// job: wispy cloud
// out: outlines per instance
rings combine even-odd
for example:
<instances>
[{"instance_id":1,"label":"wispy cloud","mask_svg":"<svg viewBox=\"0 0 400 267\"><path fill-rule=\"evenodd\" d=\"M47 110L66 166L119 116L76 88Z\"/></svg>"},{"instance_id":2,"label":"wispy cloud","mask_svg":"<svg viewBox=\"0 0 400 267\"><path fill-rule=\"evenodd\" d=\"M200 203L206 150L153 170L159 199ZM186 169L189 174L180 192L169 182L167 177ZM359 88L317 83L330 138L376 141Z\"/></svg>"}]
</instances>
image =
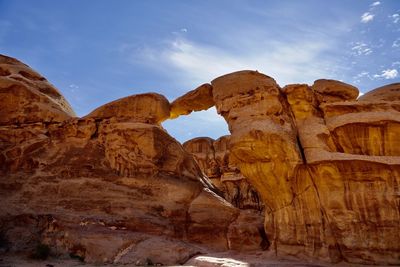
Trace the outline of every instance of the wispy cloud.
<instances>
[{"instance_id":1,"label":"wispy cloud","mask_svg":"<svg viewBox=\"0 0 400 267\"><path fill-rule=\"evenodd\" d=\"M393 48L397 48L400 47L400 38L398 38L393 42L392 46Z\"/></svg>"},{"instance_id":2,"label":"wispy cloud","mask_svg":"<svg viewBox=\"0 0 400 267\"><path fill-rule=\"evenodd\" d=\"M363 23L367 23L373 20L375 15L369 12L365 12L361 17L361 22Z\"/></svg>"},{"instance_id":3,"label":"wispy cloud","mask_svg":"<svg viewBox=\"0 0 400 267\"><path fill-rule=\"evenodd\" d=\"M381 72L381 74L376 74L372 77L376 78L393 79L397 77L398 75L398 71L395 69L386 69Z\"/></svg>"},{"instance_id":4,"label":"wispy cloud","mask_svg":"<svg viewBox=\"0 0 400 267\"><path fill-rule=\"evenodd\" d=\"M389 16L392 20L394 22L392 23L396 23L400 22L400 14L398 13L396 13Z\"/></svg>"},{"instance_id":5,"label":"wispy cloud","mask_svg":"<svg viewBox=\"0 0 400 267\"><path fill-rule=\"evenodd\" d=\"M369 72L365 71L363 71L361 72L355 76L353 77L356 78L360 78L366 76L368 76Z\"/></svg>"},{"instance_id":6,"label":"wispy cloud","mask_svg":"<svg viewBox=\"0 0 400 267\"><path fill-rule=\"evenodd\" d=\"M380 1L376 1L374 2L369 6L373 7L378 6L382 3Z\"/></svg>"},{"instance_id":7,"label":"wispy cloud","mask_svg":"<svg viewBox=\"0 0 400 267\"><path fill-rule=\"evenodd\" d=\"M69 87L71 92L73 93L77 90L75 89L79 89L79 86L75 84L71 84L67 87Z\"/></svg>"},{"instance_id":8,"label":"wispy cloud","mask_svg":"<svg viewBox=\"0 0 400 267\"><path fill-rule=\"evenodd\" d=\"M363 71L357 74L353 77L353 82L356 84L360 84L362 79L366 77L370 78L369 72L365 71Z\"/></svg>"},{"instance_id":9,"label":"wispy cloud","mask_svg":"<svg viewBox=\"0 0 400 267\"><path fill-rule=\"evenodd\" d=\"M371 54L373 52L371 48L366 44L362 42L356 42L352 48L351 47L352 53L352 54L356 56L367 55Z\"/></svg>"},{"instance_id":10,"label":"wispy cloud","mask_svg":"<svg viewBox=\"0 0 400 267\"><path fill-rule=\"evenodd\" d=\"M160 66L178 69L181 76L184 76L186 81L190 81L194 85L207 82L221 75L234 71L246 69L257 70L273 77L282 85L301 82L310 83L319 78L332 76L332 62L324 58L324 52L328 51L331 45L329 41L323 40L309 40L305 38L294 43L290 42L265 40L257 40L251 46L247 46L244 42L241 52L226 49L208 44L192 41L180 36L172 40L168 41L163 49L157 49L147 48L140 53L141 61L151 64L155 67Z\"/></svg>"}]
</instances>

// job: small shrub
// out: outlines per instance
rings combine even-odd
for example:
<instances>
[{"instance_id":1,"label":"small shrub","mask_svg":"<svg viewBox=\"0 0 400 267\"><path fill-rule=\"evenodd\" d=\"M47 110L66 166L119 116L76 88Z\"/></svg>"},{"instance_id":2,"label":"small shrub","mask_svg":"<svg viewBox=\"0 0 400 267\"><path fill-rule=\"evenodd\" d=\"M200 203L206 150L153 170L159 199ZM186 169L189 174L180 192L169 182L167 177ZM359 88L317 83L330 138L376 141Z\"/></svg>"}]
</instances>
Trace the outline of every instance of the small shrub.
<instances>
[{"instance_id":1,"label":"small shrub","mask_svg":"<svg viewBox=\"0 0 400 267\"><path fill-rule=\"evenodd\" d=\"M41 243L37 245L35 250L32 254L31 257L34 259L42 260L46 260L49 256L51 251L49 246Z\"/></svg>"}]
</instances>

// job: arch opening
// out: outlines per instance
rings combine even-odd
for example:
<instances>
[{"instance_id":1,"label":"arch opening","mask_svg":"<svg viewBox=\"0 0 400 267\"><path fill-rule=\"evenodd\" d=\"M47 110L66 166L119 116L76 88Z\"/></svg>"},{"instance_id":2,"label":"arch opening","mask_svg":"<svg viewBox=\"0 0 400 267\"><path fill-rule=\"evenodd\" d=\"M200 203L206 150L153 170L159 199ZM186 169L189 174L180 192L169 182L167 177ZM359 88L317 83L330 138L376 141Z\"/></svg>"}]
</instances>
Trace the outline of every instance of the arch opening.
<instances>
[{"instance_id":1,"label":"arch opening","mask_svg":"<svg viewBox=\"0 0 400 267\"><path fill-rule=\"evenodd\" d=\"M223 117L218 114L214 106L206 110L194 112L185 116L180 116L177 118L164 121L162 125L168 132L172 136L176 139L181 143L183 143L191 139L198 137L210 137L216 139L222 136L230 134L228 128L227 124Z\"/></svg>"}]
</instances>

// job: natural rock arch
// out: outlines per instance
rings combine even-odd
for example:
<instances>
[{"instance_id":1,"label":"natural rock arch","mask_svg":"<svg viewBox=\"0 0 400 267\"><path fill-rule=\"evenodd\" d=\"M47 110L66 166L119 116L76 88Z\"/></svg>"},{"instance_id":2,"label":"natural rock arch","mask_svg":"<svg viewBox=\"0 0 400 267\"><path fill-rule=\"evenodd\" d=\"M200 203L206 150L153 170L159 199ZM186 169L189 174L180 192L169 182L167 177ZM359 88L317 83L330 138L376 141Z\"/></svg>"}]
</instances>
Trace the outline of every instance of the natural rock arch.
<instances>
[{"instance_id":1,"label":"natural rock arch","mask_svg":"<svg viewBox=\"0 0 400 267\"><path fill-rule=\"evenodd\" d=\"M0 231L1 247L11 251L31 251L40 243L44 243L59 255L68 254L81 258L88 262L145 264L148 257L152 262L170 265L186 262L191 256L209 251L223 251L228 249L243 250L259 249L263 238L258 231L263 219L258 215L247 213L237 209L213 192L214 188L201 171L193 157L159 125L170 116L170 105L165 97L154 93L129 96L101 106L83 118L76 117L66 100L40 75L18 60L0 55Z\"/></svg>"},{"instance_id":2,"label":"natural rock arch","mask_svg":"<svg viewBox=\"0 0 400 267\"><path fill-rule=\"evenodd\" d=\"M383 264L399 264L400 252L399 196L400 172L400 116L399 84L392 84L371 92L356 101L358 89L347 84L330 80L318 80L311 86L304 84L287 85L282 90L271 77L254 71L241 71L222 76L179 98L170 105L163 96L152 94L132 96L106 104L85 117L77 119L66 100L41 76L19 61L0 55L0 187L1 195L0 218L1 232L10 240L12 250L26 247L25 240L48 242L59 250L84 256L88 262L131 262L143 257L158 249L171 260L168 264L181 262L194 253L203 251L198 245L218 250L233 249L255 249L264 241L258 230L258 217L236 209L212 192L212 186L190 154L159 125L162 120L215 106L228 123L230 131L230 159L259 191L266 208L264 228L271 243L270 249L277 254L337 261ZM185 252L181 255L170 255L172 246Z\"/></svg>"},{"instance_id":3,"label":"natural rock arch","mask_svg":"<svg viewBox=\"0 0 400 267\"><path fill-rule=\"evenodd\" d=\"M228 123L231 134L230 142L231 160L259 191L266 206L265 229L277 254L303 255L336 261L344 260L354 262L397 263L400 255L399 204L395 197L400 179L400 145L399 96L400 84L393 84L374 90L357 100L358 89L342 82L331 80L317 80L311 87L305 84L286 85L282 90L272 78L255 71L241 71L222 76L192 91L172 102L172 117L215 106Z\"/></svg>"}]
</instances>

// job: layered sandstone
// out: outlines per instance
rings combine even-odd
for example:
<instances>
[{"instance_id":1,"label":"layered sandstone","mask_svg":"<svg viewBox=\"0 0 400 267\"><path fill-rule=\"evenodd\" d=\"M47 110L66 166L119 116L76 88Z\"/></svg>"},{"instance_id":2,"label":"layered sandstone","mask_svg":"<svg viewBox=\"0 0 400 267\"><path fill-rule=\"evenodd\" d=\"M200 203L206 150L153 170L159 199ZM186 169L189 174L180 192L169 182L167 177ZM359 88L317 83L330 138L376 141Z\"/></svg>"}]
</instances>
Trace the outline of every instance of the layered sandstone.
<instances>
[{"instance_id":1,"label":"layered sandstone","mask_svg":"<svg viewBox=\"0 0 400 267\"><path fill-rule=\"evenodd\" d=\"M0 244L10 251L29 250L39 242L47 244L58 254L68 253L79 256L90 262L105 262L146 264L148 259L153 263L174 264L184 262L194 254L212 251L267 249L279 256L289 255L301 258L379 264L400 264L400 216L399 212L400 156L400 109L399 84L386 85L357 99L358 89L345 83L332 80L316 80L312 86L305 84L291 84L282 88L270 77L255 71L241 71L219 77L179 98L170 105L165 98L157 94L135 95L106 104L83 118L76 118L70 106L54 87L27 66L9 57L0 56L0 197ZM184 148L159 125L163 120L209 108L213 104L229 125L231 136L215 140L202 138L189 141ZM264 225L260 227L260 217L255 213L237 209L222 198L207 176L225 193L225 197L235 204L235 198L228 195L233 189L220 186L246 180L257 191L265 208ZM244 204L249 197L239 185Z\"/></svg>"},{"instance_id":2,"label":"layered sandstone","mask_svg":"<svg viewBox=\"0 0 400 267\"><path fill-rule=\"evenodd\" d=\"M145 93L147 94L132 95L106 104L96 109L86 116L85 118L104 119L112 119L124 122L125 121L132 121L159 125L163 121L170 117L170 105L167 99L162 95L154 93Z\"/></svg>"},{"instance_id":3,"label":"layered sandstone","mask_svg":"<svg viewBox=\"0 0 400 267\"><path fill-rule=\"evenodd\" d=\"M16 59L0 55L0 125L7 125L40 122L61 122L67 119L76 116L70 105L57 89L38 73L26 65Z\"/></svg>"},{"instance_id":4,"label":"layered sandstone","mask_svg":"<svg viewBox=\"0 0 400 267\"><path fill-rule=\"evenodd\" d=\"M193 255L211 250L220 251L229 249L244 250L261 250L260 245L265 237L260 234L261 217L237 209L216 194L216 190L202 172L194 158L158 124L169 116L170 105L163 96L156 94L143 94L120 99L104 105L83 118L75 118L72 111L67 109L67 102L60 96L53 100L56 91L52 91L50 96L39 90L43 84L23 83L7 76L0 85L1 92L11 98L4 98L0 104L3 122L0 128L0 234L2 250L17 251L31 251L39 243L47 244L55 255L67 254L84 259L86 262L146 264L146 261L171 265L185 262ZM12 73L15 69L24 68L27 73L36 73L25 65L7 57L1 57L2 73ZM238 243L244 230L248 238ZM32 95L21 94L19 90L24 90ZM15 101L19 105L9 109Z\"/></svg>"},{"instance_id":5,"label":"layered sandstone","mask_svg":"<svg viewBox=\"0 0 400 267\"><path fill-rule=\"evenodd\" d=\"M206 110L214 105L212 94L212 86L209 84L204 84L193 90L178 98L171 103L171 112L170 117L175 118L181 115L188 115L193 111L197 111Z\"/></svg>"},{"instance_id":6,"label":"layered sandstone","mask_svg":"<svg viewBox=\"0 0 400 267\"><path fill-rule=\"evenodd\" d=\"M271 243L270 248L278 255L293 255L297 257L316 258L337 262L342 260L363 263L400 264L400 229L398 191L400 165L399 138L400 131L399 116L400 108L398 84L389 85L376 89L357 100L358 89L342 82L331 80L318 80L311 86L304 84L287 85L282 90L272 78L254 71L241 71L221 76L211 82L213 98L218 112L227 120L231 134L230 143L230 160L259 192L265 205L265 231Z\"/></svg>"},{"instance_id":7,"label":"layered sandstone","mask_svg":"<svg viewBox=\"0 0 400 267\"><path fill-rule=\"evenodd\" d=\"M258 213L262 212L264 207L259 194L257 191L240 172L237 167L229 163L229 144L230 136L223 136L215 140L205 137L194 138L188 141L183 144L184 149L194 155L201 169L211 181L220 191L223 194L224 198L235 206L241 209L249 209L257 212Z\"/></svg>"}]
</instances>

